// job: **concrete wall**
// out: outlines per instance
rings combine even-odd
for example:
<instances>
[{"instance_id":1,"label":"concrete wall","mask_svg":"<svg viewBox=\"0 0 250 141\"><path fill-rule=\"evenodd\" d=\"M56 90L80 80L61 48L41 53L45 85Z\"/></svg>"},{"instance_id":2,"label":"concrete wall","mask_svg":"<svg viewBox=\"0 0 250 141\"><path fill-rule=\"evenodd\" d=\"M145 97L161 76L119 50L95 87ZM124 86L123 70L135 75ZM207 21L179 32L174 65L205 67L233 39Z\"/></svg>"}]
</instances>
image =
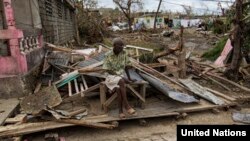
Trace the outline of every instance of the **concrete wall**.
<instances>
[{"instance_id":1,"label":"concrete wall","mask_svg":"<svg viewBox=\"0 0 250 141\"><path fill-rule=\"evenodd\" d=\"M74 39L75 34L76 36L75 27L75 20L74 15L75 17L74 9L68 2L60 0L39 0L39 5L41 18L42 20L43 30L44 40L51 43L58 44L63 44Z\"/></svg>"}]
</instances>

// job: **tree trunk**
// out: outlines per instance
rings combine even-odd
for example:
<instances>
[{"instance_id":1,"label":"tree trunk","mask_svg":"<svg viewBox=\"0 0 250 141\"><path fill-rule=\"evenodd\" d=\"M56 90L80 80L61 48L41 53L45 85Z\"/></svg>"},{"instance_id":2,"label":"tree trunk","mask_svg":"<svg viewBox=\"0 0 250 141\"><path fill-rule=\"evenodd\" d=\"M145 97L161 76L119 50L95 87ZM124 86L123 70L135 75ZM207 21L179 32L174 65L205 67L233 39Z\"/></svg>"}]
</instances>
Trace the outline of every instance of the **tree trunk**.
<instances>
[{"instance_id":1,"label":"tree trunk","mask_svg":"<svg viewBox=\"0 0 250 141\"><path fill-rule=\"evenodd\" d=\"M155 16L154 25L154 31L156 28L156 22L160 8L162 1L163 0L160 0L159 3L157 11Z\"/></svg>"},{"instance_id":2,"label":"tree trunk","mask_svg":"<svg viewBox=\"0 0 250 141\"><path fill-rule=\"evenodd\" d=\"M242 59L241 49L243 45L242 32L243 31L242 27L242 23L241 21L243 13L242 4L242 0L237 0L236 3L236 20L235 31L233 35L234 37L233 52L233 56L231 64L230 69L226 71L226 74L228 78L234 80L238 80L239 73L239 69Z\"/></svg>"}]
</instances>

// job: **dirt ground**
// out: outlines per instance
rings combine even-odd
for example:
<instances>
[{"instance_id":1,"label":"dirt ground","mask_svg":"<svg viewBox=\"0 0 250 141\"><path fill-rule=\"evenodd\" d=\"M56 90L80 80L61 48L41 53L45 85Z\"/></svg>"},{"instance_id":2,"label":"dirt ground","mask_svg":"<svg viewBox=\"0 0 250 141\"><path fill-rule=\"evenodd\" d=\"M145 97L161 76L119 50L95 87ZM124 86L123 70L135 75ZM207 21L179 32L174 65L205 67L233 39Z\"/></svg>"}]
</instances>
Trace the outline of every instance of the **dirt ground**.
<instances>
[{"instance_id":1,"label":"dirt ground","mask_svg":"<svg viewBox=\"0 0 250 141\"><path fill-rule=\"evenodd\" d=\"M119 122L119 127L113 130L97 129L81 127L75 127L67 128L51 131L40 133L34 134L32 137L28 135L28 141L43 141L45 133L58 133L60 137L64 137L68 141L176 141L176 131L177 125L184 124L216 124L222 125L225 124L229 125L236 124L232 119L231 113L237 109L230 109L226 111L222 108L219 113L215 113L211 111L208 111L196 113L192 113L184 119L178 119L175 117L160 118L156 118L146 119L148 125L144 126L141 126L138 120L134 120L126 121Z\"/></svg>"}]
</instances>

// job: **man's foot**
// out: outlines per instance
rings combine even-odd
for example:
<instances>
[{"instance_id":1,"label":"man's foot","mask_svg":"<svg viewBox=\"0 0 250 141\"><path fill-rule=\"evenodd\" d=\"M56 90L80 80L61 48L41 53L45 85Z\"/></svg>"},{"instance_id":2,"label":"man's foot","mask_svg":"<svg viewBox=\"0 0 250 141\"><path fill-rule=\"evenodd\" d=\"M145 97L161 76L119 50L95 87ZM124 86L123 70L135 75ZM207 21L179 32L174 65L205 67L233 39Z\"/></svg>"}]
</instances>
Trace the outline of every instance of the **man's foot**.
<instances>
[{"instance_id":1,"label":"man's foot","mask_svg":"<svg viewBox=\"0 0 250 141\"><path fill-rule=\"evenodd\" d=\"M136 113L136 111L132 108L130 108L127 110L128 114L132 115Z\"/></svg>"},{"instance_id":2,"label":"man's foot","mask_svg":"<svg viewBox=\"0 0 250 141\"><path fill-rule=\"evenodd\" d=\"M120 113L119 116L122 120L123 119L126 117L124 113Z\"/></svg>"}]
</instances>

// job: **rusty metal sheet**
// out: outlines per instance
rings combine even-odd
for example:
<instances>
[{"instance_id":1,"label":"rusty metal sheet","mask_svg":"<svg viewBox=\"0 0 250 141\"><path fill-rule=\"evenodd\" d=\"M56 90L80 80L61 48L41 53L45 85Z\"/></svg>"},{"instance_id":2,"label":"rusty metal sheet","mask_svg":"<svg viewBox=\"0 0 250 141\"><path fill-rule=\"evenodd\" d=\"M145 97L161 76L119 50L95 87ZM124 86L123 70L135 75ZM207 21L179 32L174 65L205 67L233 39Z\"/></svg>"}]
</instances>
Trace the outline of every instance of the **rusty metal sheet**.
<instances>
[{"instance_id":1,"label":"rusty metal sheet","mask_svg":"<svg viewBox=\"0 0 250 141\"><path fill-rule=\"evenodd\" d=\"M164 94L165 95L177 101L185 103L192 103L199 102L199 100L195 99L196 98L192 96L184 93L178 92L172 89L165 83L155 79L145 74L141 74L143 73L139 74L154 87Z\"/></svg>"}]
</instances>

